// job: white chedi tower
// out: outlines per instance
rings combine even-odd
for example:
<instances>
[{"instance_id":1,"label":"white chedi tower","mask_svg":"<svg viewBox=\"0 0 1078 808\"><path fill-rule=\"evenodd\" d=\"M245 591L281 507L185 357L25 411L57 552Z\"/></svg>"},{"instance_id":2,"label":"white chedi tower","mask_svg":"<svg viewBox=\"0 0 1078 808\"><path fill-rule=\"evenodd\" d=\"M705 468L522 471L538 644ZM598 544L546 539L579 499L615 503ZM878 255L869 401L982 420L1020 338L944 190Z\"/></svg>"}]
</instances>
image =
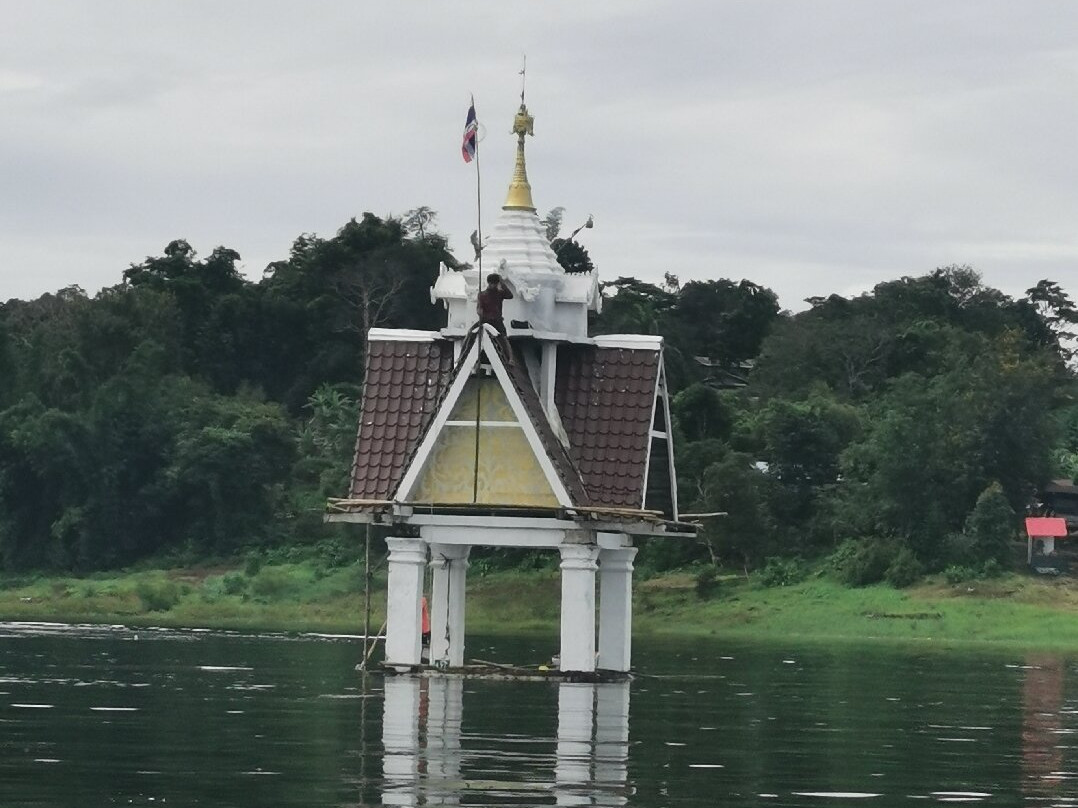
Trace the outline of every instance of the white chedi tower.
<instances>
[{"instance_id":1,"label":"white chedi tower","mask_svg":"<svg viewBox=\"0 0 1078 808\"><path fill-rule=\"evenodd\" d=\"M485 275L500 273L515 296L504 304L504 313L509 336L530 336L541 340L587 342L587 311L599 311L601 304L597 272L568 273L559 265L534 206L525 164L525 136L533 134L533 119L523 102L515 117L512 133L517 135L516 163L506 199L493 230L482 250L482 266L455 272L443 265L432 291L432 300L442 300L448 311L448 323L442 335L461 338L476 321L476 303L478 294L485 285Z\"/></svg>"}]
</instances>

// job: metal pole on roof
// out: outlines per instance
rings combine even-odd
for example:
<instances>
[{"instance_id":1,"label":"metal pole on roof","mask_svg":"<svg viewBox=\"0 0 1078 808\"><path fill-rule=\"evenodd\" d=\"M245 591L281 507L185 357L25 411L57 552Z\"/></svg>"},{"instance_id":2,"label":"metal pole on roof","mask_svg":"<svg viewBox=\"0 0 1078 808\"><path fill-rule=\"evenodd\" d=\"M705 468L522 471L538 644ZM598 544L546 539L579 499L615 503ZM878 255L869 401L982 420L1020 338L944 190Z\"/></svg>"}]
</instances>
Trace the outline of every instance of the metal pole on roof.
<instances>
[{"instance_id":1,"label":"metal pole on roof","mask_svg":"<svg viewBox=\"0 0 1078 808\"><path fill-rule=\"evenodd\" d=\"M480 171L480 140L477 120L477 127L475 143L475 159L476 181L477 203L477 241L479 246L478 253L478 266L480 278L480 284L482 284L483 269L482 256L483 239L482 234L481 178ZM474 109L474 95L471 102Z\"/></svg>"},{"instance_id":2,"label":"metal pole on roof","mask_svg":"<svg viewBox=\"0 0 1078 808\"><path fill-rule=\"evenodd\" d=\"M481 375L476 377L476 401L474 458L473 479L473 503L478 502L479 453L480 455L480 425L481 403ZM485 327L481 320L478 326L479 330L478 338L479 342L478 352L479 356L479 362L481 362L482 352L482 340Z\"/></svg>"},{"instance_id":3,"label":"metal pole on roof","mask_svg":"<svg viewBox=\"0 0 1078 808\"><path fill-rule=\"evenodd\" d=\"M370 535L371 525L368 521L365 526L365 565L364 622L363 659L361 670L366 671L367 666L371 608L371 602L370 595L372 572L370 564Z\"/></svg>"}]
</instances>

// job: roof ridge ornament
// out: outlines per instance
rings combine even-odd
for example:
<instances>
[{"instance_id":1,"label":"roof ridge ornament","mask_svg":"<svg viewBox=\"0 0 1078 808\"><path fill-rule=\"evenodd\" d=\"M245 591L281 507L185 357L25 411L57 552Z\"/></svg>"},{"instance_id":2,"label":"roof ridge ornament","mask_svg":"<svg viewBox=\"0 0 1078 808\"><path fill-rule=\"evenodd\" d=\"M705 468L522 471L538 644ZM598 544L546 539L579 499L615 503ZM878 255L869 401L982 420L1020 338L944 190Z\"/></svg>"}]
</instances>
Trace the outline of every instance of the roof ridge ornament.
<instances>
[{"instance_id":1,"label":"roof ridge ornament","mask_svg":"<svg viewBox=\"0 0 1078 808\"><path fill-rule=\"evenodd\" d=\"M534 117L529 114L524 98L526 75L526 55L524 65L520 73L522 78L521 105L515 116L511 133L517 135L518 140L515 167L503 209L521 209L535 211L526 170L525 151L525 136L534 136Z\"/></svg>"}]
</instances>

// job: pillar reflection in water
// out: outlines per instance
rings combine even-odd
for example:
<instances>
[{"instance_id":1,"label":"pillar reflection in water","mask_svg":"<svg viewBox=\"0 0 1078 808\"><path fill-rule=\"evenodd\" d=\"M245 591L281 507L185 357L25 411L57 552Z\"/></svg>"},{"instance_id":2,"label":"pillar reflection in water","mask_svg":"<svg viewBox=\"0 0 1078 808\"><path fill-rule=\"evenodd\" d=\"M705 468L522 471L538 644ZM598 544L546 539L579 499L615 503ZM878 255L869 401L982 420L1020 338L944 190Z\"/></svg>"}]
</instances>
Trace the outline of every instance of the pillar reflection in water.
<instances>
[{"instance_id":1,"label":"pillar reflection in water","mask_svg":"<svg viewBox=\"0 0 1078 808\"><path fill-rule=\"evenodd\" d=\"M558 805L621 806L627 803L627 781L629 682L603 684L563 683L559 685L557 753L555 769L555 794Z\"/></svg>"},{"instance_id":2,"label":"pillar reflection in water","mask_svg":"<svg viewBox=\"0 0 1078 808\"><path fill-rule=\"evenodd\" d=\"M466 737L462 741L463 678L451 676L425 678L410 676L387 676L385 682L383 725L383 805L459 805L464 790L484 790L482 774L462 772ZM629 682L604 684L559 683L557 706L558 721L553 771L520 771L521 794L535 795L536 783L551 783L557 805L626 806L631 789L628 784ZM506 687L545 687L541 684L505 683ZM497 782L498 790L512 792L512 784ZM482 742L487 749L491 740L488 734ZM507 725L507 736L516 729Z\"/></svg>"},{"instance_id":3,"label":"pillar reflection in water","mask_svg":"<svg viewBox=\"0 0 1078 808\"><path fill-rule=\"evenodd\" d=\"M461 754L461 727L463 680L457 677L437 677L429 679L409 676L391 676L386 678L383 726L383 804L404 806L427 805L456 805L459 801Z\"/></svg>"},{"instance_id":4,"label":"pillar reflection in water","mask_svg":"<svg viewBox=\"0 0 1078 808\"><path fill-rule=\"evenodd\" d=\"M388 805L412 806L417 805L419 776L419 727L425 708L420 678L388 676L385 680L383 724L383 787L382 803Z\"/></svg>"},{"instance_id":5,"label":"pillar reflection in water","mask_svg":"<svg viewBox=\"0 0 1078 808\"><path fill-rule=\"evenodd\" d=\"M459 803L459 792L461 785L461 723L462 717L463 679L456 677L436 677L426 681L429 695L426 722L426 780L424 784L425 805L455 805Z\"/></svg>"}]
</instances>

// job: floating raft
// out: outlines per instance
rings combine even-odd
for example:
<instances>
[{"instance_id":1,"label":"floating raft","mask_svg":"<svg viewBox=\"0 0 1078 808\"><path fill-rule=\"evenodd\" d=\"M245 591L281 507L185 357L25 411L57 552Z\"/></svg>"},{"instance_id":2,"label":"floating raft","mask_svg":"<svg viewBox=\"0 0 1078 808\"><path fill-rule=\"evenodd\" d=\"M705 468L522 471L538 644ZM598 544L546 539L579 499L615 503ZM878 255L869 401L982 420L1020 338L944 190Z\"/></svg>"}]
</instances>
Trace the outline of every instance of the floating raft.
<instances>
[{"instance_id":1,"label":"floating raft","mask_svg":"<svg viewBox=\"0 0 1078 808\"><path fill-rule=\"evenodd\" d=\"M472 660L462 667L440 667L429 665L421 665L403 669L399 666L382 665L383 672L393 675L414 675L427 678L442 677L456 677L468 679L503 680L508 681L537 681L583 683L601 683L629 681L632 677L631 673L611 671L577 672L571 671L563 671L545 666L518 666L481 660Z\"/></svg>"}]
</instances>

